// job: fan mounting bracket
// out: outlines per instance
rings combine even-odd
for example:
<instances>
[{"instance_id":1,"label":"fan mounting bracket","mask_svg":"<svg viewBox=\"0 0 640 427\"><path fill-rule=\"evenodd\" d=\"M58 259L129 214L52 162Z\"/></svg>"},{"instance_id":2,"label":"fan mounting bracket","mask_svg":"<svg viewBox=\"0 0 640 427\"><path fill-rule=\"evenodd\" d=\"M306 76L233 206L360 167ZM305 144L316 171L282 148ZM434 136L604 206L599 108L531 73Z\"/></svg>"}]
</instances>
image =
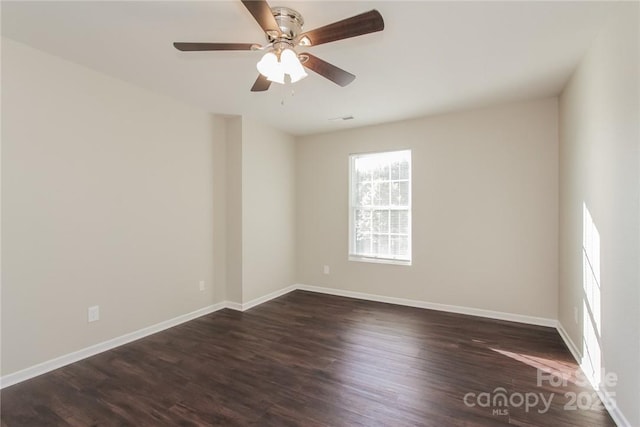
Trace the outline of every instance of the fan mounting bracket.
<instances>
[{"instance_id":1,"label":"fan mounting bracket","mask_svg":"<svg viewBox=\"0 0 640 427\"><path fill-rule=\"evenodd\" d=\"M300 13L290 8L281 6L271 8L272 13L280 29L280 34L274 34L274 32L266 32L267 38L271 43L275 42L288 40L289 41L294 40L301 32L304 22L304 21Z\"/></svg>"}]
</instances>

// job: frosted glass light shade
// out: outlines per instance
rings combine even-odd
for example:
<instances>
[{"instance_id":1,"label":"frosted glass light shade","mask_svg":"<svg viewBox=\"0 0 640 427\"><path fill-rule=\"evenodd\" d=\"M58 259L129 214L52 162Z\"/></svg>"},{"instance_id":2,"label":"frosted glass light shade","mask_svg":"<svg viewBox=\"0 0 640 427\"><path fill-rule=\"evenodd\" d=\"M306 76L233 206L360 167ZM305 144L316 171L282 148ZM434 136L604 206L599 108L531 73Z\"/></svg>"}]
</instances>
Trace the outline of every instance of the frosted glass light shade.
<instances>
[{"instance_id":1,"label":"frosted glass light shade","mask_svg":"<svg viewBox=\"0 0 640 427\"><path fill-rule=\"evenodd\" d=\"M279 65L277 57L273 52L267 52L262 58L256 65L257 69L260 73L266 77L268 77L275 72Z\"/></svg>"},{"instance_id":2,"label":"frosted glass light shade","mask_svg":"<svg viewBox=\"0 0 640 427\"><path fill-rule=\"evenodd\" d=\"M279 61L275 53L271 52L266 53L257 64L257 70L270 81L282 84L284 84L284 78L285 74L289 75L292 83L296 82L307 76L307 75L295 52L291 49L285 49L281 52Z\"/></svg>"},{"instance_id":3,"label":"frosted glass light shade","mask_svg":"<svg viewBox=\"0 0 640 427\"><path fill-rule=\"evenodd\" d=\"M292 83L296 82L307 76L307 74L304 69L298 58L296 53L290 49L284 49L281 54L281 58L280 59L285 71L285 73L289 74Z\"/></svg>"}]
</instances>

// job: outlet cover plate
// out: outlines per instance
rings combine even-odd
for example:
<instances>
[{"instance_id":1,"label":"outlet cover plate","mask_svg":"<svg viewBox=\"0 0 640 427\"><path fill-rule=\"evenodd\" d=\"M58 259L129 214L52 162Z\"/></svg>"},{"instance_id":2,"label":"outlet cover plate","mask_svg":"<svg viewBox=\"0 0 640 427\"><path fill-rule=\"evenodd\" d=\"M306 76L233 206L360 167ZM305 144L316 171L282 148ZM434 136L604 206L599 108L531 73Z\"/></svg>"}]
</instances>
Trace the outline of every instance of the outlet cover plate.
<instances>
[{"instance_id":1,"label":"outlet cover plate","mask_svg":"<svg viewBox=\"0 0 640 427\"><path fill-rule=\"evenodd\" d=\"M88 322L93 322L99 320L99 306L92 306L88 308Z\"/></svg>"}]
</instances>

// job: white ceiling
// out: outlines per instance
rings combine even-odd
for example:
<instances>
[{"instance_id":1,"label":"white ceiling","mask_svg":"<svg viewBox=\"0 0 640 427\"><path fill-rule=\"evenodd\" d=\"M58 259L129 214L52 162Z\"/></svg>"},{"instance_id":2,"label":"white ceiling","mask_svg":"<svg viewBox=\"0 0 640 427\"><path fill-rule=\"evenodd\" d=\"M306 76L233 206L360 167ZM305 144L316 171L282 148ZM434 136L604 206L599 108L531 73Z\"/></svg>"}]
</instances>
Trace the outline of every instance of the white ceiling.
<instances>
[{"instance_id":1,"label":"white ceiling","mask_svg":"<svg viewBox=\"0 0 640 427\"><path fill-rule=\"evenodd\" d=\"M239 0L227 1L142 1L2 2L2 35L123 80L176 98L214 113L245 115L294 134L307 134L470 108L491 104L558 94L615 5L611 2L480 2L360 1L271 1L271 6L290 6L304 16L306 31L374 8L380 11L385 21L385 31L310 48L311 53L356 75L356 80L344 89L311 72L309 77L293 85L284 86L273 84L268 92L253 93L249 90L257 76L255 65L262 55L258 52L179 52L172 47L172 41L264 42L263 32ZM328 119L348 115L356 117L350 121L332 121Z\"/></svg>"}]
</instances>

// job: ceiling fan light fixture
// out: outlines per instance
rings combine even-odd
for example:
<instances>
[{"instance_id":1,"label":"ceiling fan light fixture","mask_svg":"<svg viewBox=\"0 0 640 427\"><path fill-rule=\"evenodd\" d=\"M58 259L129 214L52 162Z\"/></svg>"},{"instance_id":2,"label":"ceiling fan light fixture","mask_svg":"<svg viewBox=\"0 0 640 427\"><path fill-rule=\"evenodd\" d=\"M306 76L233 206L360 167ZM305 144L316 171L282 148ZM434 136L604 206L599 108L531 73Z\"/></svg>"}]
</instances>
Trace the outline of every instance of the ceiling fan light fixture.
<instances>
[{"instance_id":1,"label":"ceiling fan light fixture","mask_svg":"<svg viewBox=\"0 0 640 427\"><path fill-rule=\"evenodd\" d=\"M270 81L275 83L284 84L285 71L282 65L274 52L267 52L260 61L256 65L257 70Z\"/></svg>"},{"instance_id":2,"label":"ceiling fan light fixture","mask_svg":"<svg viewBox=\"0 0 640 427\"><path fill-rule=\"evenodd\" d=\"M299 81L308 76L308 75L303 69L301 73L293 72L295 73L289 73L290 79L291 79L291 83L294 83Z\"/></svg>"},{"instance_id":3,"label":"ceiling fan light fixture","mask_svg":"<svg viewBox=\"0 0 640 427\"><path fill-rule=\"evenodd\" d=\"M279 67L278 59L276 55L272 52L267 52L257 64L256 67L259 72L266 77L268 77L276 72Z\"/></svg>"},{"instance_id":4,"label":"ceiling fan light fixture","mask_svg":"<svg viewBox=\"0 0 640 427\"><path fill-rule=\"evenodd\" d=\"M375 9L302 33L304 21L300 13L287 7L270 7L266 0L240 0L244 6L265 33L268 43L264 46L256 44L242 43L174 42L174 47L180 51L268 51L256 65L260 74L251 88L251 92L263 92L269 89L272 82L285 84L285 75L289 75L289 82L294 83L308 76L305 67L342 87L348 85L355 79L354 75L306 52L298 56L294 49L298 46L314 46L373 33L384 30L384 21L380 13Z\"/></svg>"},{"instance_id":5,"label":"ceiling fan light fixture","mask_svg":"<svg viewBox=\"0 0 640 427\"><path fill-rule=\"evenodd\" d=\"M284 77L285 79L285 74L280 65L278 63L278 67L273 70L272 71L267 77L266 75L267 79L268 80L275 83L284 84L285 82Z\"/></svg>"},{"instance_id":6,"label":"ceiling fan light fixture","mask_svg":"<svg viewBox=\"0 0 640 427\"><path fill-rule=\"evenodd\" d=\"M270 81L281 84L285 84L285 74L289 74L292 84L308 76L296 54L292 49L286 48L280 54L280 58L273 52L267 52L257 64L256 67L259 72Z\"/></svg>"},{"instance_id":7,"label":"ceiling fan light fixture","mask_svg":"<svg viewBox=\"0 0 640 427\"><path fill-rule=\"evenodd\" d=\"M304 78L308 75L305 71L296 53L291 49L286 48L281 52L280 60L286 74L289 74L292 84Z\"/></svg>"}]
</instances>

